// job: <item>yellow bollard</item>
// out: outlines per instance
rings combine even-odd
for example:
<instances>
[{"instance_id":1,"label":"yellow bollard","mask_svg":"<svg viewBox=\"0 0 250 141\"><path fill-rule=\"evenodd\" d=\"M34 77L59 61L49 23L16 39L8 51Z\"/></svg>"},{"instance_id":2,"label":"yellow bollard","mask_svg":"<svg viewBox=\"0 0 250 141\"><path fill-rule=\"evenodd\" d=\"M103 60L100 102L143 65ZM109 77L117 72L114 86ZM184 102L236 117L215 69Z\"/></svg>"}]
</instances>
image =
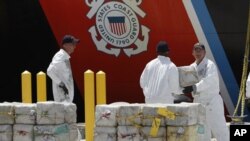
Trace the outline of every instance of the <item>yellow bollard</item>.
<instances>
[{"instance_id":1,"label":"yellow bollard","mask_svg":"<svg viewBox=\"0 0 250 141\"><path fill-rule=\"evenodd\" d=\"M97 104L106 104L106 74L102 71L100 71L96 73L96 90L97 100Z\"/></svg>"},{"instance_id":2,"label":"yellow bollard","mask_svg":"<svg viewBox=\"0 0 250 141\"><path fill-rule=\"evenodd\" d=\"M37 76L37 102L40 102L47 101L47 95L46 80L46 74L44 72L40 71L39 74L38 72L36 78Z\"/></svg>"},{"instance_id":3,"label":"yellow bollard","mask_svg":"<svg viewBox=\"0 0 250 141\"><path fill-rule=\"evenodd\" d=\"M31 77L31 73L29 71L25 70L21 75L23 76L21 76L22 94L22 102L25 103L32 103L32 87L31 80L32 82Z\"/></svg>"},{"instance_id":4,"label":"yellow bollard","mask_svg":"<svg viewBox=\"0 0 250 141\"><path fill-rule=\"evenodd\" d=\"M95 109L95 101L94 84L94 75L93 71L89 70L87 70L84 74L84 91L85 109L85 131L86 141L93 141L94 137L94 124L95 118L94 120L95 113L94 115Z\"/></svg>"}]
</instances>

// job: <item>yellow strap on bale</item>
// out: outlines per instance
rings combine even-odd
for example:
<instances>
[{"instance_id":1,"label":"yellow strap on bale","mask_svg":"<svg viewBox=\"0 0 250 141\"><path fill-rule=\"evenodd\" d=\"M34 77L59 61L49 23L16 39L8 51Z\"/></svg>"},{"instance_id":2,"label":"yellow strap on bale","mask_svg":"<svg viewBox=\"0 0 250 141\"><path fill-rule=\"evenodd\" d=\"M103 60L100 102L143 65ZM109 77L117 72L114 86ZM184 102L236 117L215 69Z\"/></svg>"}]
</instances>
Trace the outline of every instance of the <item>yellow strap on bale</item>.
<instances>
[{"instance_id":1,"label":"yellow strap on bale","mask_svg":"<svg viewBox=\"0 0 250 141\"><path fill-rule=\"evenodd\" d=\"M157 136L161 121L161 119L159 118L155 118L153 121L152 126L150 132L150 136L155 137Z\"/></svg>"},{"instance_id":2,"label":"yellow strap on bale","mask_svg":"<svg viewBox=\"0 0 250 141\"><path fill-rule=\"evenodd\" d=\"M157 113L160 115L172 120L175 120L176 116L174 112L171 111L166 108L158 108Z\"/></svg>"}]
</instances>

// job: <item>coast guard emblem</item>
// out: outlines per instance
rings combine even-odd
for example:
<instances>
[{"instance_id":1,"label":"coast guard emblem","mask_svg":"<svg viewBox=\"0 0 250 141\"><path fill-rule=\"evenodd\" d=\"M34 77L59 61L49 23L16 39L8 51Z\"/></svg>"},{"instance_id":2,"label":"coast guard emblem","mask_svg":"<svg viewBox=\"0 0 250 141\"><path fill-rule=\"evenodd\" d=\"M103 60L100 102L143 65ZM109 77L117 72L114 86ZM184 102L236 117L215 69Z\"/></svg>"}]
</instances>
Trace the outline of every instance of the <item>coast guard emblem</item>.
<instances>
[{"instance_id":1,"label":"coast guard emblem","mask_svg":"<svg viewBox=\"0 0 250 141\"><path fill-rule=\"evenodd\" d=\"M145 12L141 9L140 10L139 6L143 0L122 0L122 2L114 1L105 2L105 0L85 0L85 3L90 7L90 11L87 13L87 17L91 20L94 16L96 24L89 28L89 32L91 35L92 39L96 46L97 50L118 57L122 49L125 54L129 57L140 53L147 50L147 47L149 39L149 29L145 26L140 24L137 15L139 15L142 19L146 16ZM139 37L143 37L143 40L139 39Z\"/></svg>"}]
</instances>

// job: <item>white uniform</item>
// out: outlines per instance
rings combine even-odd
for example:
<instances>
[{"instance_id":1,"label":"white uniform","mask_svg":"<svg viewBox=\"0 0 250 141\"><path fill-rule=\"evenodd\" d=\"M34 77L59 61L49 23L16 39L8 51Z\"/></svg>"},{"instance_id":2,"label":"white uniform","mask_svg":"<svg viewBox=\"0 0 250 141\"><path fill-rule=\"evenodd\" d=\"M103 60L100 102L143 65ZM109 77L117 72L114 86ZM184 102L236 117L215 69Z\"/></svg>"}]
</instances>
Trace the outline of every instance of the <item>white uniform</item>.
<instances>
[{"instance_id":1,"label":"white uniform","mask_svg":"<svg viewBox=\"0 0 250 141\"><path fill-rule=\"evenodd\" d=\"M250 98L250 74L249 72L248 77L246 83L246 98Z\"/></svg>"},{"instance_id":2,"label":"white uniform","mask_svg":"<svg viewBox=\"0 0 250 141\"><path fill-rule=\"evenodd\" d=\"M179 82L179 77L178 70L175 64L171 62L169 57L161 56L159 55L158 57L148 63L145 68L140 78L140 85L143 90L143 91L145 98L145 102L148 103L173 103L174 101L173 93L177 93L180 91Z\"/></svg>"},{"instance_id":3,"label":"white uniform","mask_svg":"<svg viewBox=\"0 0 250 141\"><path fill-rule=\"evenodd\" d=\"M73 101L74 93L74 86L71 68L70 61L69 62L70 57L68 53L62 49L60 49L54 56L47 70L47 72L48 76L52 79L53 83L53 92L54 100L60 102L71 102ZM62 88L59 87L59 85L62 81L63 82L68 90L68 95L65 94Z\"/></svg>"},{"instance_id":4,"label":"white uniform","mask_svg":"<svg viewBox=\"0 0 250 141\"><path fill-rule=\"evenodd\" d=\"M196 93L193 93L194 101L195 102L203 104L206 108L206 120L208 128L208 129L212 131L212 133L217 140L218 141L229 141L229 130L226 125L226 122L224 114L224 110L223 101L220 95L219 94L219 79L216 65L210 60L205 57L198 66L196 63L194 63L190 65L194 66L198 74L199 80L200 81L196 84ZM208 132L208 133L211 139L211 132Z\"/></svg>"}]
</instances>

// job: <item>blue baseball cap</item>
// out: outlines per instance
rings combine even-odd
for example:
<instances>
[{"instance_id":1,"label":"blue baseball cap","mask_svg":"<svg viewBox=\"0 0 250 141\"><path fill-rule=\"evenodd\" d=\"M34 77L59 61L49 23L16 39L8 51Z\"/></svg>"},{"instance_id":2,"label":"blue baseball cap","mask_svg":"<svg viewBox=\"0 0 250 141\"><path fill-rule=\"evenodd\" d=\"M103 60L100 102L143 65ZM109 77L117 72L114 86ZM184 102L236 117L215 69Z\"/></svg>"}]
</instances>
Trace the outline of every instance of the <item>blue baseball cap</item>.
<instances>
[{"instance_id":1,"label":"blue baseball cap","mask_svg":"<svg viewBox=\"0 0 250 141\"><path fill-rule=\"evenodd\" d=\"M168 44L164 41L160 41L157 45L157 52L160 53L164 53L169 51L169 49Z\"/></svg>"},{"instance_id":2,"label":"blue baseball cap","mask_svg":"<svg viewBox=\"0 0 250 141\"><path fill-rule=\"evenodd\" d=\"M78 39L71 35L65 35L62 40L62 44L69 43L76 44L80 42L80 39Z\"/></svg>"}]
</instances>

